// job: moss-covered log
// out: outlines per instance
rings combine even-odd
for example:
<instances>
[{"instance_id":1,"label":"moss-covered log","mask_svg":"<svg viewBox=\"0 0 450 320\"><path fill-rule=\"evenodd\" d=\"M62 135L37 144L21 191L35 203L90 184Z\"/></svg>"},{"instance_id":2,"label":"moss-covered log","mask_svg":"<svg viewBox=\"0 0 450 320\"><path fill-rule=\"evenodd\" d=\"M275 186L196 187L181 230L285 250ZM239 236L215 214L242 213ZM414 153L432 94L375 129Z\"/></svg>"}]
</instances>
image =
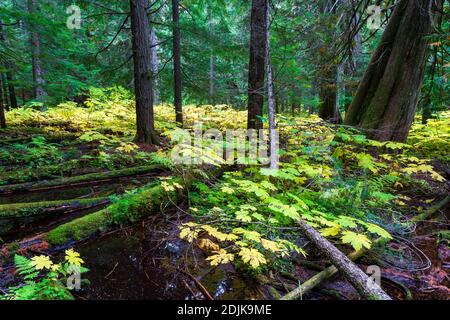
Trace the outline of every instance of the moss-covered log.
<instances>
[{"instance_id":1,"label":"moss-covered log","mask_svg":"<svg viewBox=\"0 0 450 320\"><path fill-rule=\"evenodd\" d=\"M77 199L68 200L48 201L29 203L21 203L0 205L0 219L11 219L15 218L19 219L22 218L52 214L57 214L93 206L103 203L107 204L110 200L106 197L101 197L99 198Z\"/></svg>"},{"instance_id":2,"label":"moss-covered log","mask_svg":"<svg viewBox=\"0 0 450 320\"><path fill-rule=\"evenodd\" d=\"M0 186L0 194L8 194L20 192L25 192L40 191L65 188L93 184L110 181L116 178L140 175L155 172L159 172L163 170L160 165L150 165L148 166L144 166L124 169L107 172L93 173L84 175L37 182L38 183L25 183L10 185Z\"/></svg>"},{"instance_id":3,"label":"moss-covered log","mask_svg":"<svg viewBox=\"0 0 450 320\"><path fill-rule=\"evenodd\" d=\"M21 144L26 143L32 140L33 138L38 137L44 136L47 142L55 143L58 142L65 141L65 142L74 140L80 136L80 134L63 132L59 132L61 133L47 134L43 134L31 135L24 137L20 137L1 140L0 141L0 146L6 146L12 144Z\"/></svg>"},{"instance_id":4,"label":"moss-covered log","mask_svg":"<svg viewBox=\"0 0 450 320\"><path fill-rule=\"evenodd\" d=\"M79 199L68 200L27 203L0 205L0 235L5 234L11 230L20 226L33 222L35 222L50 216L54 216L79 210L83 210L97 207L102 205L106 205L109 203L109 199L105 197L101 198Z\"/></svg>"},{"instance_id":5,"label":"moss-covered log","mask_svg":"<svg viewBox=\"0 0 450 320\"><path fill-rule=\"evenodd\" d=\"M424 221L430 218L436 213L440 210L447 206L447 205L450 201L450 196L446 196L444 199L424 212L412 218L412 222L417 222Z\"/></svg>"},{"instance_id":6,"label":"moss-covered log","mask_svg":"<svg viewBox=\"0 0 450 320\"><path fill-rule=\"evenodd\" d=\"M47 235L47 241L52 245L61 245L70 241L78 241L88 237L98 232L109 230L115 225L128 222L135 222L147 215L161 210L164 203L175 202L178 198L178 193L175 191L166 192L160 183L140 190L134 194L129 194L124 196L116 202L104 209L77 219L62 225L50 231Z\"/></svg>"}]
</instances>

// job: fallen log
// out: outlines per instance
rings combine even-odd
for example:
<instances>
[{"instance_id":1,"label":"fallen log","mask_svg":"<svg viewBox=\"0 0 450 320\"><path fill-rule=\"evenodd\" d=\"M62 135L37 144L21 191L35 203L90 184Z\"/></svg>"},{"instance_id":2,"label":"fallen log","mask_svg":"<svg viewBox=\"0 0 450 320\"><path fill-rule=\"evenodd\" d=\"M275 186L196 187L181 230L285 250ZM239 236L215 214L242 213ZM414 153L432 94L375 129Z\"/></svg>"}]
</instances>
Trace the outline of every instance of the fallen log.
<instances>
[{"instance_id":1,"label":"fallen log","mask_svg":"<svg viewBox=\"0 0 450 320\"><path fill-rule=\"evenodd\" d=\"M415 222L424 221L430 218L437 212L446 206L450 201L450 196L446 196L444 199L424 212L412 218L412 221Z\"/></svg>"},{"instance_id":2,"label":"fallen log","mask_svg":"<svg viewBox=\"0 0 450 320\"><path fill-rule=\"evenodd\" d=\"M154 212L160 211L164 203L175 202L178 198L179 193L176 191L167 191L159 184L140 189L138 193L124 195L121 199L102 210L81 217L59 226L47 233L45 237L49 244L54 245L61 245L71 241L79 241L99 232L103 232L112 229L115 225L130 222L135 222L147 215Z\"/></svg>"},{"instance_id":3,"label":"fallen log","mask_svg":"<svg viewBox=\"0 0 450 320\"><path fill-rule=\"evenodd\" d=\"M319 233L318 231L313 228L300 218L298 224L301 230L304 234L317 248L321 250L336 268L355 288L362 297L369 300L391 300L391 298L359 268L343 253L339 250Z\"/></svg>"},{"instance_id":4,"label":"fallen log","mask_svg":"<svg viewBox=\"0 0 450 320\"><path fill-rule=\"evenodd\" d=\"M52 134L48 135L42 134L31 135L26 137L22 137L6 139L0 141L0 146L5 146L13 144L22 144L30 141L34 138L39 137L45 137L46 141L53 143L63 141L69 141L74 140L78 138L79 134L71 133L61 133L59 134Z\"/></svg>"},{"instance_id":5,"label":"fallen log","mask_svg":"<svg viewBox=\"0 0 450 320\"><path fill-rule=\"evenodd\" d=\"M29 203L21 203L0 205L0 219L16 219L54 214L65 213L63 212L71 211L85 207L94 205L105 204L109 202L108 197L98 197L100 198L77 199L39 202Z\"/></svg>"},{"instance_id":6,"label":"fallen log","mask_svg":"<svg viewBox=\"0 0 450 320\"><path fill-rule=\"evenodd\" d=\"M25 203L0 205L0 235L4 235L11 230L17 227L44 219L51 215L53 216L61 214L73 212L79 210L84 210L108 204L110 200L105 197L103 198L79 199L57 201L53 201L30 203Z\"/></svg>"},{"instance_id":7,"label":"fallen log","mask_svg":"<svg viewBox=\"0 0 450 320\"><path fill-rule=\"evenodd\" d=\"M162 171L164 169L159 165L151 165L147 166L128 168L114 171L94 173L78 176L49 180L34 183L32 182L10 185L0 186L0 194L9 194L21 192L30 192L43 191L88 185L111 181L116 178L134 176Z\"/></svg>"},{"instance_id":8,"label":"fallen log","mask_svg":"<svg viewBox=\"0 0 450 320\"><path fill-rule=\"evenodd\" d=\"M322 282L330 278L339 272L339 271L336 267L332 265L332 266L326 268L309 279L302 284L301 285L284 296L279 299L281 300L294 300L300 298ZM348 257L351 261L356 261L368 252L368 249L364 248L357 251L351 253ZM380 245L385 242L380 239L374 243L374 247Z\"/></svg>"}]
</instances>

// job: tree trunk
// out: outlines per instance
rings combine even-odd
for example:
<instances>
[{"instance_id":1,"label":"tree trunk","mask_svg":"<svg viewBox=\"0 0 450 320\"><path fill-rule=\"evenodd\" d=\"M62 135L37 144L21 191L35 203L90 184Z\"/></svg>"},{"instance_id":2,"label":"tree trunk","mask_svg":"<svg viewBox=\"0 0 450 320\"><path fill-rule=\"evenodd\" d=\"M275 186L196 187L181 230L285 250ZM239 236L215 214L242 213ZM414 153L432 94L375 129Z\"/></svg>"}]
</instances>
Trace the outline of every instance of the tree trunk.
<instances>
[{"instance_id":1,"label":"tree trunk","mask_svg":"<svg viewBox=\"0 0 450 320\"><path fill-rule=\"evenodd\" d=\"M266 47L267 43L266 38L266 16L267 12L266 8L267 4L266 0L252 0L251 25L250 48L250 55L248 81L248 129L262 129L263 124L260 118L263 114L264 92L264 85L266 58Z\"/></svg>"},{"instance_id":2,"label":"tree trunk","mask_svg":"<svg viewBox=\"0 0 450 320\"><path fill-rule=\"evenodd\" d=\"M10 60L5 62L6 72L6 78L8 86L9 98L9 102L11 103L8 105L12 108L17 108L17 101L15 93L15 89L13 83L13 78L12 74L13 68L13 64ZM2 22L0 19L0 42L4 43L5 46L8 46L5 35L3 32ZM6 90L3 91L6 92Z\"/></svg>"},{"instance_id":3,"label":"tree trunk","mask_svg":"<svg viewBox=\"0 0 450 320\"><path fill-rule=\"evenodd\" d=\"M350 48L348 49L346 61L344 65L344 74L346 78L344 86L345 96L346 94L346 100L344 108L346 113L350 107L351 102L356 92L358 86L358 82L354 79L358 74L358 70L360 70L362 52L361 37L360 31L353 35L354 30L357 30L358 26L359 16L358 14L353 15L352 11L348 9L347 19L347 23L351 26L349 32L347 36L348 37L347 41L349 44Z\"/></svg>"},{"instance_id":4,"label":"tree trunk","mask_svg":"<svg viewBox=\"0 0 450 320\"><path fill-rule=\"evenodd\" d=\"M158 105L159 104L161 103L160 94L160 88L158 78L159 67L158 46L158 41L159 41L156 35L155 28L151 28L150 33L150 43L151 49L150 47L151 57L151 66L153 85L153 92L154 104Z\"/></svg>"},{"instance_id":5,"label":"tree trunk","mask_svg":"<svg viewBox=\"0 0 450 320\"><path fill-rule=\"evenodd\" d=\"M401 0L397 5L384 32L379 45L372 58L346 116L345 123L363 129L369 138L384 141L397 141L402 142L406 141L409 131L413 121L418 100L420 88L423 78L425 54L428 41L424 38L432 31L431 8L432 0Z\"/></svg>"},{"instance_id":6,"label":"tree trunk","mask_svg":"<svg viewBox=\"0 0 450 320\"><path fill-rule=\"evenodd\" d=\"M337 82L338 74L338 66L333 62L329 62L322 66L320 75L321 81L319 89L319 93L321 104L320 103L319 116L324 120L336 124L341 123L341 118L339 110L339 105L337 100L338 94ZM328 60L329 58L323 58Z\"/></svg>"},{"instance_id":7,"label":"tree trunk","mask_svg":"<svg viewBox=\"0 0 450 320\"><path fill-rule=\"evenodd\" d=\"M215 104L215 96L214 98L215 92L215 86L214 81L215 77L214 72L214 50L212 46L211 45L210 52L210 68L209 72L210 90L209 94L210 98L210 104L213 105ZM213 35L213 22L210 11L209 14L209 34L211 38Z\"/></svg>"},{"instance_id":8,"label":"tree trunk","mask_svg":"<svg viewBox=\"0 0 450 320\"><path fill-rule=\"evenodd\" d=\"M324 0L320 3L322 13L330 15L330 20L329 25L324 32L329 35L330 40L323 41L322 47L319 50L319 62L318 60L319 70L318 76L319 82L319 96L320 100L319 115L323 120L333 123L341 123L341 117L339 112L338 93L338 65L336 61L335 51L332 46L332 41L335 37L334 33L334 29L329 27L335 24L336 9L335 2L336 1Z\"/></svg>"},{"instance_id":9,"label":"tree trunk","mask_svg":"<svg viewBox=\"0 0 450 320\"><path fill-rule=\"evenodd\" d=\"M16 97L15 88L13 82L14 81L12 73L13 66L12 62L10 62L7 64L8 70L6 73L10 102L10 107L13 109L18 107L17 99Z\"/></svg>"},{"instance_id":10,"label":"tree trunk","mask_svg":"<svg viewBox=\"0 0 450 320\"><path fill-rule=\"evenodd\" d=\"M434 49L433 55L433 59L430 71L431 76L430 87L428 91L425 95L423 99L422 112L422 124L426 125L428 121L431 117L432 113L432 93L434 85L434 80L436 68L438 61L438 50L437 45Z\"/></svg>"},{"instance_id":11,"label":"tree trunk","mask_svg":"<svg viewBox=\"0 0 450 320\"><path fill-rule=\"evenodd\" d=\"M182 88L181 65L181 39L179 23L179 0L172 0L173 29L173 45L174 85L174 100L176 115L176 121L182 128L183 124L182 99Z\"/></svg>"},{"instance_id":12,"label":"tree trunk","mask_svg":"<svg viewBox=\"0 0 450 320\"><path fill-rule=\"evenodd\" d=\"M423 105L422 110L422 124L427 124L428 120L432 117L432 100L436 68L439 62L438 59L438 46L434 46L433 54L433 58L430 70L431 78L430 86L429 90L425 96ZM439 30L442 28L443 17L444 7L444 0L438 0L435 5L434 9L437 13L436 14L436 25Z\"/></svg>"},{"instance_id":13,"label":"tree trunk","mask_svg":"<svg viewBox=\"0 0 450 320\"><path fill-rule=\"evenodd\" d=\"M146 12L146 0L130 0L132 37L133 47L134 73L136 104L137 136L136 138L138 142L152 144L159 144L159 139L156 134L154 127L153 98L151 77L150 70L150 45L149 36L150 32L148 18Z\"/></svg>"},{"instance_id":14,"label":"tree trunk","mask_svg":"<svg viewBox=\"0 0 450 320\"><path fill-rule=\"evenodd\" d=\"M3 93L3 101L5 110L8 111L10 110L10 104L8 96L8 87L6 77L4 73L0 73L2 89Z\"/></svg>"},{"instance_id":15,"label":"tree trunk","mask_svg":"<svg viewBox=\"0 0 450 320\"><path fill-rule=\"evenodd\" d=\"M33 24L29 24L28 26L30 34L30 40L32 60L32 68L34 88L34 98L38 99L43 97L47 95L43 87L45 85L45 81L43 75L43 70L42 66L41 55L40 41L39 34L35 31L35 27ZM37 0L28 0L28 13L31 15L35 15L38 8Z\"/></svg>"},{"instance_id":16,"label":"tree trunk","mask_svg":"<svg viewBox=\"0 0 450 320\"><path fill-rule=\"evenodd\" d=\"M0 84L0 128L5 129L6 127L5 110L4 111L3 96L2 87Z\"/></svg>"},{"instance_id":17,"label":"tree trunk","mask_svg":"<svg viewBox=\"0 0 450 320\"><path fill-rule=\"evenodd\" d=\"M270 4L269 0L266 0L266 50L267 70L268 102L269 131L270 147L270 169L278 169L278 137L276 129L275 118L275 105L273 85L273 75L271 62L270 41Z\"/></svg>"}]
</instances>

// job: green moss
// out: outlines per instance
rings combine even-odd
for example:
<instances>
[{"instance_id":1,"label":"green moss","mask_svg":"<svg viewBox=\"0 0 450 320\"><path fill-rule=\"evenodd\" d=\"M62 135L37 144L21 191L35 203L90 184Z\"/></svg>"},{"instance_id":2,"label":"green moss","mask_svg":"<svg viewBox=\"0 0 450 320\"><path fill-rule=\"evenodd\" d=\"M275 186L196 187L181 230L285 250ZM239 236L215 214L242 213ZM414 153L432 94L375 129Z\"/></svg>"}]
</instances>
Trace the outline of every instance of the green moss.
<instances>
[{"instance_id":1,"label":"green moss","mask_svg":"<svg viewBox=\"0 0 450 320\"><path fill-rule=\"evenodd\" d=\"M47 239L50 244L56 245L60 245L72 240L78 241L91 235L99 231L105 230L110 226L111 222L109 213L107 209L104 209L99 211L85 216L72 221L68 223L62 225L54 229L47 234Z\"/></svg>"},{"instance_id":2,"label":"green moss","mask_svg":"<svg viewBox=\"0 0 450 320\"><path fill-rule=\"evenodd\" d=\"M98 204L108 199L104 197L102 198L79 199L69 200L51 201L47 201L31 203L22 203L14 204L0 205L0 218L8 219L9 218L16 218L37 216L45 214L47 210L51 209L55 209L52 213L57 213L64 212L70 208L80 208L88 206Z\"/></svg>"},{"instance_id":3,"label":"green moss","mask_svg":"<svg viewBox=\"0 0 450 320\"><path fill-rule=\"evenodd\" d=\"M61 245L72 240L78 241L88 237L96 233L111 229L114 225L137 221L151 213L160 210L162 204L170 198L173 202L177 200L177 192L166 192L160 185L156 185L141 189L134 193L126 195L119 199L107 208L97 212L87 215L60 226L54 229L47 234L47 239L50 244L55 245Z\"/></svg>"}]
</instances>

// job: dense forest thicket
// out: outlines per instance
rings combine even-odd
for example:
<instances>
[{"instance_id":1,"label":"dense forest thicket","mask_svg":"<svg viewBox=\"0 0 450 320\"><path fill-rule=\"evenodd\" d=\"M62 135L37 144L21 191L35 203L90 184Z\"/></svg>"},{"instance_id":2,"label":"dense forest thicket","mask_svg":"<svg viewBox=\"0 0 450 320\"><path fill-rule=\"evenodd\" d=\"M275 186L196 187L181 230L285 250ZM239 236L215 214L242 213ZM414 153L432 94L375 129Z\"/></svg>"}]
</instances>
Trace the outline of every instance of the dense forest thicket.
<instances>
[{"instance_id":1,"label":"dense forest thicket","mask_svg":"<svg viewBox=\"0 0 450 320\"><path fill-rule=\"evenodd\" d=\"M443 0L132 0L127 1L81 0L0 0L0 300L121 299L246 300L392 300L448 300L450 296L449 204L450 198L450 123L448 70L450 66L450 2Z\"/></svg>"}]
</instances>

